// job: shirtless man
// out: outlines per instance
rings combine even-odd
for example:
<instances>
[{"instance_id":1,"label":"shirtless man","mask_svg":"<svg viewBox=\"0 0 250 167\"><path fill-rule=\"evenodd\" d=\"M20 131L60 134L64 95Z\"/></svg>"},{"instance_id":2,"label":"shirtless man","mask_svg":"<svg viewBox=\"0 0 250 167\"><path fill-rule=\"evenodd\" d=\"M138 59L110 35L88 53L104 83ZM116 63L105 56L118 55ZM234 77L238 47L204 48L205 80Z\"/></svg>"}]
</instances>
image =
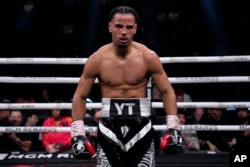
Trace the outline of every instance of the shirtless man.
<instances>
[{"instance_id":1,"label":"shirtless man","mask_svg":"<svg viewBox=\"0 0 250 167\"><path fill-rule=\"evenodd\" d=\"M113 9L110 13L108 27L109 31L112 35L112 42L99 48L96 52L91 55L86 63L76 90L73 97L72 112L73 123L72 124L72 146L73 154L76 159L87 159L96 155L97 161L97 167L106 166L127 166L131 167L138 166L146 166L151 167L155 166L154 131L152 124L149 118L151 113L150 102L147 97L147 84L151 76L161 95L166 113L167 129L167 133L161 139L160 146L164 152L169 153L175 152L181 150L181 139L179 135L178 127L177 106L175 93L163 68L161 61L156 53L140 43L133 41L133 37L136 33L139 19L138 15L135 10L127 6L120 6ZM85 136L84 124L83 120L86 113L86 99L96 78L98 79L101 88L102 100L102 116L98 125L98 143L96 152L93 144Z\"/></svg>"}]
</instances>

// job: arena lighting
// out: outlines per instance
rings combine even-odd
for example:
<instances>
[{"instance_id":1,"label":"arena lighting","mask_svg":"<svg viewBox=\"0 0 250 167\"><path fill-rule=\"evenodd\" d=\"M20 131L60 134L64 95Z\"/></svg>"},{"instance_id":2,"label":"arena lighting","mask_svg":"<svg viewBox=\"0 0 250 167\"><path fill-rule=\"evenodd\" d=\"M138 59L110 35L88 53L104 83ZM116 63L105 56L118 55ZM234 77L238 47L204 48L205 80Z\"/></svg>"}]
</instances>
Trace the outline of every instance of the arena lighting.
<instances>
[{"instance_id":1,"label":"arena lighting","mask_svg":"<svg viewBox=\"0 0 250 167\"><path fill-rule=\"evenodd\" d=\"M210 28L211 32L212 36L213 34L215 45L216 43L217 47L222 46L226 46L225 34L223 29L222 24L219 18L219 13L218 15L217 7L216 5L217 1L209 0L204 0L200 1L203 13L204 13L205 19L207 23L207 26Z\"/></svg>"},{"instance_id":2,"label":"arena lighting","mask_svg":"<svg viewBox=\"0 0 250 167\"><path fill-rule=\"evenodd\" d=\"M24 9L27 13L31 12L34 8L33 0L27 0L23 7Z\"/></svg>"}]
</instances>

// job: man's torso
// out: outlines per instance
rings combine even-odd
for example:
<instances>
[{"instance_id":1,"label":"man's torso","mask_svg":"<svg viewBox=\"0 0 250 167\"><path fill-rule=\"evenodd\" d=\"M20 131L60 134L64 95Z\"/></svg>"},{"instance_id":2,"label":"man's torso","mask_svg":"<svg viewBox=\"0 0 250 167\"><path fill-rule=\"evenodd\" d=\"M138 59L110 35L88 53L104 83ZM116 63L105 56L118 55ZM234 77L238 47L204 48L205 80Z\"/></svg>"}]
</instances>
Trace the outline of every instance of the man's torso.
<instances>
[{"instance_id":1,"label":"man's torso","mask_svg":"<svg viewBox=\"0 0 250 167\"><path fill-rule=\"evenodd\" d=\"M144 50L146 49L139 45L137 45L124 57L120 57L114 54L113 50L106 49L102 49L105 50L101 52L101 58L102 60L99 67L98 79L100 83L101 87L102 95L104 97L120 98L122 97L133 98L145 97L146 93L146 88L149 76L148 64L145 60ZM108 44L107 47L111 47Z\"/></svg>"}]
</instances>

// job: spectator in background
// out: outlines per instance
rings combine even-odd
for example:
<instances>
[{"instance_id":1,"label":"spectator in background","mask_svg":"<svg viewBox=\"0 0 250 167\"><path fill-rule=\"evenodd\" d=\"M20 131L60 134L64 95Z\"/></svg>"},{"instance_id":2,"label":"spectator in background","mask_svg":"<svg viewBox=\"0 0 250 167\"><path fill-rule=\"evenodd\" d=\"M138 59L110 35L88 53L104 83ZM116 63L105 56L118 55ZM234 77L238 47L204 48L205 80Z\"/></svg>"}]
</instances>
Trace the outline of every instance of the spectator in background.
<instances>
[{"instance_id":1,"label":"spectator in background","mask_svg":"<svg viewBox=\"0 0 250 167\"><path fill-rule=\"evenodd\" d=\"M185 92L183 88L179 88L178 90L177 88L176 94L177 102L192 102L192 99L190 95Z\"/></svg>"},{"instance_id":2,"label":"spectator in background","mask_svg":"<svg viewBox=\"0 0 250 167\"><path fill-rule=\"evenodd\" d=\"M36 126L39 120L39 115L37 111L31 110L27 113L26 118L25 126L29 127ZM40 151L41 149L40 150L41 146L41 142L39 140L39 133L32 133L32 145L30 151Z\"/></svg>"},{"instance_id":3,"label":"spectator in background","mask_svg":"<svg viewBox=\"0 0 250 167\"><path fill-rule=\"evenodd\" d=\"M34 111L32 110L28 112L26 118L25 126L36 126L37 122L38 124L39 118L39 113L38 115L37 111Z\"/></svg>"},{"instance_id":4,"label":"spectator in background","mask_svg":"<svg viewBox=\"0 0 250 167\"><path fill-rule=\"evenodd\" d=\"M1 143L1 150L6 152L16 152L14 151L22 152L26 152L30 150L32 143L32 134L30 133L6 133L1 137L3 137ZM22 112L19 110L11 110L10 113L8 120L5 124L5 125L10 126L24 126L22 115Z\"/></svg>"},{"instance_id":5,"label":"spectator in background","mask_svg":"<svg viewBox=\"0 0 250 167\"><path fill-rule=\"evenodd\" d=\"M178 90L177 88L176 95L176 99L177 103L182 102L192 102L191 96L185 92L183 88L179 88ZM187 115L185 116L189 117L190 113L190 110L192 109L184 108L183 108L186 112Z\"/></svg>"},{"instance_id":6,"label":"spectator in background","mask_svg":"<svg viewBox=\"0 0 250 167\"><path fill-rule=\"evenodd\" d=\"M200 107L196 107L198 108L195 108L191 116L188 117L186 123L189 124L199 124L201 123L204 118L205 120L205 118L207 114L205 113L205 109Z\"/></svg>"},{"instance_id":7,"label":"spectator in background","mask_svg":"<svg viewBox=\"0 0 250 167\"><path fill-rule=\"evenodd\" d=\"M205 136L203 136L205 141L207 145L207 149L211 151L229 151L230 149L229 144L228 146L228 141L232 140L234 133L230 131L218 131L214 130L216 131L207 131ZM207 124L211 125L215 125L214 128L216 128L216 126L217 125L235 125L236 123L234 119L235 117L232 112L226 112L224 109L220 108L212 108L208 110L208 120Z\"/></svg>"},{"instance_id":8,"label":"spectator in background","mask_svg":"<svg viewBox=\"0 0 250 167\"><path fill-rule=\"evenodd\" d=\"M71 149L71 135L70 133L60 132L55 133L53 132L45 132L47 133L42 133L42 143L45 148L46 152L52 153L56 152L60 152L67 151ZM66 110L54 109L53 109L51 113L51 116L44 121L43 126L63 127L71 127L72 119L68 115L66 112ZM63 102L59 100L55 102Z\"/></svg>"},{"instance_id":9,"label":"spectator in background","mask_svg":"<svg viewBox=\"0 0 250 167\"><path fill-rule=\"evenodd\" d=\"M232 148L232 150L237 150L237 151L241 150L250 151L250 131L248 130L243 130L244 126L250 125L250 114L248 108L238 108L236 109L237 113L237 124L242 125L242 127L243 131L237 131L235 134L235 135L232 140L228 142L230 148Z\"/></svg>"},{"instance_id":10,"label":"spectator in background","mask_svg":"<svg viewBox=\"0 0 250 167\"><path fill-rule=\"evenodd\" d=\"M181 137L182 135L183 143L183 150L190 151L195 151L200 150L200 147L198 137L196 131L192 130L186 131L187 130L183 131L180 131ZM182 109L178 109L178 111L177 115L179 119L179 125L185 125L186 123L186 115L184 110Z\"/></svg>"},{"instance_id":11,"label":"spectator in background","mask_svg":"<svg viewBox=\"0 0 250 167\"><path fill-rule=\"evenodd\" d=\"M188 117L186 121L186 124L197 124L195 125L202 124L200 125L204 124L207 124L207 121L208 119L206 110L203 108L202 108L199 107L195 108L191 116ZM207 148L205 141L201 139L204 139L204 135L205 136L207 135L206 131L198 131L196 132L198 137L200 148L200 150L206 150Z\"/></svg>"}]
</instances>

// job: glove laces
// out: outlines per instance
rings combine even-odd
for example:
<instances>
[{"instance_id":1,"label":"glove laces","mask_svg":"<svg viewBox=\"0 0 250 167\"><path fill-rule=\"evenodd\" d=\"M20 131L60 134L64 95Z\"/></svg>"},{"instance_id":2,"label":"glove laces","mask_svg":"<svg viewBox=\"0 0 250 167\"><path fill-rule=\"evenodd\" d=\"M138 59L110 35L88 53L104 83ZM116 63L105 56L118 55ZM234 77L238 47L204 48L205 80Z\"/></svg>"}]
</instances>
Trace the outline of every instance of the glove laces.
<instances>
[{"instance_id":1,"label":"glove laces","mask_svg":"<svg viewBox=\"0 0 250 167\"><path fill-rule=\"evenodd\" d=\"M167 115L167 128L170 129L178 129L179 127L179 120L177 116L178 115Z\"/></svg>"},{"instance_id":2,"label":"glove laces","mask_svg":"<svg viewBox=\"0 0 250 167\"><path fill-rule=\"evenodd\" d=\"M84 121L80 120L75 120L77 121L73 121L71 125L71 137L80 136L84 136L86 135L85 130Z\"/></svg>"}]
</instances>

